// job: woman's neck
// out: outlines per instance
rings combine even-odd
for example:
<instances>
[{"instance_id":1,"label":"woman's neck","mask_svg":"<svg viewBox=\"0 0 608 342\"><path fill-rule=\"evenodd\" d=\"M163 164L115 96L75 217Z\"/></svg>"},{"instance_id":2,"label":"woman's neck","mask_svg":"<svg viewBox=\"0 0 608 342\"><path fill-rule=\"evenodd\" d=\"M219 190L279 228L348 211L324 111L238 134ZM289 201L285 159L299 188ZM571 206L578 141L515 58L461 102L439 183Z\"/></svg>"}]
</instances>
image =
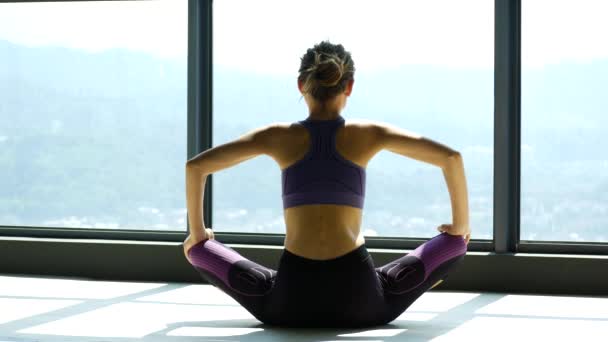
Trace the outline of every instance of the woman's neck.
<instances>
[{"instance_id":1,"label":"woman's neck","mask_svg":"<svg viewBox=\"0 0 608 342\"><path fill-rule=\"evenodd\" d=\"M330 100L323 103L315 102L309 104L309 119L314 120L333 120L339 117L341 112L342 107L339 102Z\"/></svg>"},{"instance_id":2,"label":"woman's neck","mask_svg":"<svg viewBox=\"0 0 608 342\"><path fill-rule=\"evenodd\" d=\"M340 117L340 112L335 111L337 112L310 112L309 115L308 119L311 120L334 120Z\"/></svg>"},{"instance_id":3,"label":"woman's neck","mask_svg":"<svg viewBox=\"0 0 608 342\"><path fill-rule=\"evenodd\" d=\"M346 96L341 94L323 102L316 101L309 96L305 96L309 111L309 120L333 120L338 118L342 110L345 106Z\"/></svg>"}]
</instances>

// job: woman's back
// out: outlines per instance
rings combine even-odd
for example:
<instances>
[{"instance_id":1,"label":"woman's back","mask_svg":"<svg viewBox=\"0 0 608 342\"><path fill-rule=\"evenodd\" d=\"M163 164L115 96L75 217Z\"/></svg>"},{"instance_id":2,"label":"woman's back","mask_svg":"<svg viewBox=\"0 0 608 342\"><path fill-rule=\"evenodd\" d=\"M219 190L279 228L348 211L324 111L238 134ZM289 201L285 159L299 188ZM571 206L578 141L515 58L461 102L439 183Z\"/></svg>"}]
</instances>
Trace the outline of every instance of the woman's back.
<instances>
[{"instance_id":1,"label":"woman's back","mask_svg":"<svg viewBox=\"0 0 608 342\"><path fill-rule=\"evenodd\" d=\"M317 260L330 259L347 253L365 243L361 230L362 209L353 206L337 204L307 204L285 208L284 213L286 228L285 248L297 255ZM335 135L336 142L335 147L337 153L343 158L364 169L378 150L374 132L378 129L371 122L347 120L343 126L337 128ZM277 163L281 170L285 170L299 161L307 154L311 146L310 131L300 124L276 124L269 140L269 154Z\"/></svg>"}]
</instances>

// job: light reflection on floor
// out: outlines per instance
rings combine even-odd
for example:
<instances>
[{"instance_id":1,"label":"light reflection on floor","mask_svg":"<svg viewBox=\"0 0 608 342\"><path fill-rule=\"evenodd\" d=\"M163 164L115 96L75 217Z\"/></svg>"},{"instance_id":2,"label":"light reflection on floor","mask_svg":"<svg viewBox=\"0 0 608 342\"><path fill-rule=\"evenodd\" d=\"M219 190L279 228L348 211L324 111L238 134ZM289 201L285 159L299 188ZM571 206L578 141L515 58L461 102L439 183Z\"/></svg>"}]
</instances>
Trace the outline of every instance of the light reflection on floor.
<instances>
[{"instance_id":1,"label":"light reflection on floor","mask_svg":"<svg viewBox=\"0 0 608 342\"><path fill-rule=\"evenodd\" d=\"M13 298L6 298L0 297L0 324L3 324L12 321L21 319L36 315L38 315L76 304L81 303L81 301L69 300L37 299Z\"/></svg>"},{"instance_id":2,"label":"light reflection on floor","mask_svg":"<svg viewBox=\"0 0 608 342\"><path fill-rule=\"evenodd\" d=\"M294 329L271 327L262 324L234 300L211 285L113 282L10 276L0 276L0 341L234 341L348 341L511 341L515 340L526 341L546 340L551 341L604 341L608 333L608 298L565 297L431 291L425 294L404 313L389 325L365 329Z\"/></svg>"}]
</instances>

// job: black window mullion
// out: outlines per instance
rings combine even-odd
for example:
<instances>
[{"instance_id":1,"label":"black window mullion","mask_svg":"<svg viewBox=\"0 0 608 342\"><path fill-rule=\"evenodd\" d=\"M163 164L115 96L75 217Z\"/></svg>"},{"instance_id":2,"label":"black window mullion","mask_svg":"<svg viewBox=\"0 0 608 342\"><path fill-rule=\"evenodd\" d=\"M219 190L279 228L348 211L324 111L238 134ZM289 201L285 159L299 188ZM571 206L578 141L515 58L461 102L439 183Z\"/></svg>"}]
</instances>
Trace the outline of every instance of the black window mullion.
<instances>
[{"instance_id":1,"label":"black window mullion","mask_svg":"<svg viewBox=\"0 0 608 342\"><path fill-rule=\"evenodd\" d=\"M519 241L520 223L520 147L521 113L520 109L521 37L521 0L495 0L495 73L494 82L495 86L494 119L494 216L494 248L496 253L516 253Z\"/></svg>"},{"instance_id":2,"label":"black window mullion","mask_svg":"<svg viewBox=\"0 0 608 342\"><path fill-rule=\"evenodd\" d=\"M188 137L187 158L189 159L212 146L212 0L189 0L188 27ZM206 184L203 209L206 227L212 227L212 176L209 175Z\"/></svg>"}]
</instances>

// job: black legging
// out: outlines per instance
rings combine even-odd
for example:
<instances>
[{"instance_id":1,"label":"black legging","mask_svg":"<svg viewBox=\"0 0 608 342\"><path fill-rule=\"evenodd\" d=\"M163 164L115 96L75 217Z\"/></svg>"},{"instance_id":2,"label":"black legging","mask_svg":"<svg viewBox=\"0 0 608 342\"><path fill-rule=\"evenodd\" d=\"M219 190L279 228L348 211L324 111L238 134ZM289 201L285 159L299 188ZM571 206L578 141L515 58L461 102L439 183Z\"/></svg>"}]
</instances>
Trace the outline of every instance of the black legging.
<instances>
[{"instance_id":1,"label":"black legging","mask_svg":"<svg viewBox=\"0 0 608 342\"><path fill-rule=\"evenodd\" d=\"M445 279L450 271L463 261L467 245L462 237L442 233L422 244L412 252L376 269L365 245L337 258L326 260L313 260L298 256L284 249L277 272L245 258L231 248L216 240L205 240L191 248L188 253L193 265L203 278L232 297L260 321L267 324L295 327L364 327L389 323L400 315L418 298L440 280Z\"/></svg>"}]
</instances>

